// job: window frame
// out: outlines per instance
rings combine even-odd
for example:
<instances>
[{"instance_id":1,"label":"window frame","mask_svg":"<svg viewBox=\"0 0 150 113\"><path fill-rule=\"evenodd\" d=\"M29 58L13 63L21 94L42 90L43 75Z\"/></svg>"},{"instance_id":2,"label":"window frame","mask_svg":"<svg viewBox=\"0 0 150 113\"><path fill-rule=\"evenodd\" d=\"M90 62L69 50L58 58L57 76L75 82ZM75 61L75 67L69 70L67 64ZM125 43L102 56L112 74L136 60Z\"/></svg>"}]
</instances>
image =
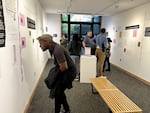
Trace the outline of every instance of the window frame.
<instances>
[{"instance_id":1,"label":"window frame","mask_svg":"<svg viewBox=\"0 0 150 113\"><path fill-rule=\"evenodd\" d=\"M101 24L102 16L98 16L99 18L99 22L94 22L94 17L92 18L92 22L74 22L76 21L71 22L70 19L70 15L68 15L68 21L63 21L62 19L62 15L64 14L61 14L61 24L66 23L64 24L68 24L68 40L70 40L71 33L69 32L71 32L70 27L71 29L71 24L79 24L80 26L80 34L78 35L82 36L81 32L82 34L82 27L81 29L82 25L91 25L91 31L94 33L94 31L92 30L94 30L93 26L94 28L94 25L99 25L100 28L98 29L101 29ZM62 28L61 26L61 31L63 35L63 33ZM97 34L93 34L96 35L97 35ZM100 34L100 31L99 32Z\"/></svg>"}]
</instances>

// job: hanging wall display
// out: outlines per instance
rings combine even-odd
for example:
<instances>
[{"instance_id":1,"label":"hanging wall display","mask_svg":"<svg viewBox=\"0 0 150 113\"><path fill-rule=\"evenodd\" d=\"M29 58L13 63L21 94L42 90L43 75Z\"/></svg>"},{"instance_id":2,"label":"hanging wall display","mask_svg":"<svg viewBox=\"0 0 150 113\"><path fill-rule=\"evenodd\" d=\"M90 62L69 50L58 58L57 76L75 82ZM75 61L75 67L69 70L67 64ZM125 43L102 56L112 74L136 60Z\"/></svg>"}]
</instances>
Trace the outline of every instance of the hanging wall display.
<instances>
[{"instance_id":1,"label":"hanging wall display","mask_svg":"<svg viewBox=\"0 0 150 113\"><path fill-rule=\"evenodd\" d=\"M6 5L6 9L12 12L16 12L16 0L5 0Z\"/></svg>"},{"instance_id":2,"label":"hanging wall display","mask_svg":"<svg viewBox=\"0 0 150 113\"><path fill-rule=\"evenodd\" d=\"M145 37L150 37L150 27L146 27L145 30Z\"/></svg>"},{"instance_id":3,"label":"hanging wall display","mask_svg":"<svg viewBox=\"0 0 150 113\"><path fill-rule=\"evenodd\" d=\"M126 26L125 28L126 30L133 29L139 29L140 25L134 25L132 26Z\"/></svg>"},{"instance_id":4,"label":"hanging wall display","mask_svg":"<svg viewBox=\"0 0 150 113\"><path fill-rule=\"evenodd\" d=\"M32 19L28 17L27 18L27 27L31 29L35 29L36 28L35 25L35 21Z\"/></svg>"},{"instance_id":5,"label":"hanging wall display","mask_svg":"<svg viewBox=\"0 0 150 113\"><path fill-rule=\"evenodd\" d=\"M2 0L0 0L0 47L4 47L5 45L5 27L4 20L3 7Z\"/></svg>"}]
</instances>

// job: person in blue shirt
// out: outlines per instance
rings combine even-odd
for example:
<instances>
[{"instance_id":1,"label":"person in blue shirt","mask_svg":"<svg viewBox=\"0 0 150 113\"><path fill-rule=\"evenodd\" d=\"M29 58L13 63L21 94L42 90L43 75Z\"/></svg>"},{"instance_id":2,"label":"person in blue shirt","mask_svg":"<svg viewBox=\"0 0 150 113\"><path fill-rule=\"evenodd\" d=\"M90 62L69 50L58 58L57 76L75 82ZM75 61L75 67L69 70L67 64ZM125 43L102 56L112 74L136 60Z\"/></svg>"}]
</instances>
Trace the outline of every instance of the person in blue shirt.
<instances>
[{"instance_id":1,"label":"person in blue shirt","mask_svg":"<svg viewBox=\"0 0 150 113\"><path fill-rule=\"evenodd\" d=\"M106 36L106 29L104 28L102 28L100 34L95 37L97 48L96 46L96 50L95 54L97 58L98 64L98 71L97 76L103 76L103 67L106 55L105 54L106 49L108 45L108 42Z\"/></svg>"}]
</instances>

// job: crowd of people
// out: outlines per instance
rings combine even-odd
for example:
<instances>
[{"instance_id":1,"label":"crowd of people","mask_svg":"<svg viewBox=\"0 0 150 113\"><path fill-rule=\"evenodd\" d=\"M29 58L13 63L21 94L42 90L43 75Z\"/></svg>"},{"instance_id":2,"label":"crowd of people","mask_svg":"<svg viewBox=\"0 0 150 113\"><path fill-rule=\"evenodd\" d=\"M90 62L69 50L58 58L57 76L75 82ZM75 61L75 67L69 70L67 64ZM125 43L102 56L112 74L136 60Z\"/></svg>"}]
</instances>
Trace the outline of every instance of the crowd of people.
<instances>
[{"instance_id":1,"label":"crowd of people","mask_svg":"<svg viewBox=\"0 0 150 113\"><path fill-rule=\"evenodd\" d=\"M55 43L53 40L51 35L47 34L42 35L36 39L40 42L39 43L41 48L44 51L48 50L51 53L49 54L54 56L54 61L55 67L51 69L48 76L45 80L45 82L47 86L50 90L50 98L55 98L55 113L60 113L61 107L62 104L64 109L63 113L70 113L70 108L66 98L65 91L66 89L70 89L74 86L72 86L72 81L76 78L80 79L80 55L85 53L83 52L84 48L89 47L91 50L91 55L95 55L97 59L97 67L98 65L97 73L97 77L99 76L103 76L103 72L106 71L110 71L110 65L109 58L111 54L110 53L111 45L110 43L112 42L110 38L107 37L108 35L105 28L102 28L99 35L95 36L92 32L93 31L88 31L86 36L82 39L79 35L80 34L73 34L71 40L69 39L68 41L68 37L67 34L63 34L63 36L61 40L60 39L60 44ZM107 69L106 66L106 62L107 64Z\"/></svg>"}]
</instances>

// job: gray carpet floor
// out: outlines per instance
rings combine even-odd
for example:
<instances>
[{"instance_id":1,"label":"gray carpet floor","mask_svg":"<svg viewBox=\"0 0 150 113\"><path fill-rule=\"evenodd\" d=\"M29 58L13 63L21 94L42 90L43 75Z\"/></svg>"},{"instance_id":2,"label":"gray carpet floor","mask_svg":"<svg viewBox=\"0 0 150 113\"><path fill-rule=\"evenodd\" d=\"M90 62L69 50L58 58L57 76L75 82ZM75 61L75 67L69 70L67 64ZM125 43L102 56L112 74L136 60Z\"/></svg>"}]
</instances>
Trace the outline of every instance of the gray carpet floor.
<instances>
[{"instance_id":1,"label":"gray carpet floor","mask_svg":"<svg viewBox=\"0 0 150 113\"><path fill-rule=\"evenodd\" d=\"M143 110L143 113L150 113L150 86L148 86L139 81L123 72L116 68L111 66L111 72L105 72L105 74L110 81L117 87L134 102ZM98 94L93 94L91 91L91 85L87 83L81 83L78 81L74 81L73 84L73 88L69 90L66 90L67 99L68 101L72 112L70 113L109 113L108 107L107 106L102 99ZM51 59L47 64L41 78L34 95L30 106L27 113L54 113L54 99L51 99L47 96L49 96L49 91L45 85L44 81L44 77L45 79L47 75L49 70L53 67L53 62Z\"/></svg>"}]
</instances>

